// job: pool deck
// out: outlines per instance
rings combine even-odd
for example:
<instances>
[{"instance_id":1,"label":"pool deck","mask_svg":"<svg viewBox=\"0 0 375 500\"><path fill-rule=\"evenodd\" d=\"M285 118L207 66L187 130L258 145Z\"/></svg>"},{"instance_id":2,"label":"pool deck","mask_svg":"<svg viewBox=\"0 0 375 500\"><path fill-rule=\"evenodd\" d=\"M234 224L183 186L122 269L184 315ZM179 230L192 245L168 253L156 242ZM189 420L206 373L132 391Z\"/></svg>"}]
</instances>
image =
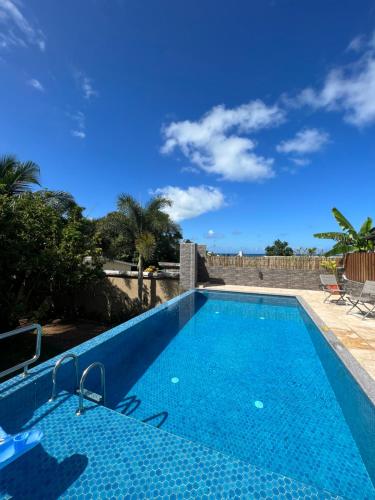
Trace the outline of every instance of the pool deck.
<instances>
[{"instance_id":1,"label":"pool deck","mask_svg":"<svg viewBox=\"0 0 375 500\"><path fill-rule=\"evenodd\" d=\"M312 310L334 334L371 377L375 382L375 319L372 318L363 320L361 314L353 314L347 315L346 312L350 309L350 305L337 304L333 302L324 303L324 292L298 289L266 288L260 287L229 285L222 285L205 287L206 289L213 290L281 295L289 295L302 297L307 304Z\"/></svg>"}]
</instances>

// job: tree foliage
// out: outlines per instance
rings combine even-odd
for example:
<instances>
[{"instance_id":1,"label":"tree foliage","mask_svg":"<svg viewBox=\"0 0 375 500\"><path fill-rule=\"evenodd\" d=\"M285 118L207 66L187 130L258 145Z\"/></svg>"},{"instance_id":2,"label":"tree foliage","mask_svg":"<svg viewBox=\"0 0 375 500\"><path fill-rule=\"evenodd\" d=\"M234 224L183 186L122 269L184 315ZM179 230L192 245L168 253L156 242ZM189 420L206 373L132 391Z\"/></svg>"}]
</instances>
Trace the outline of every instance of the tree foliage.
<instances>
[{"instance_id":1,"label":"tree foliage","mask_svg":"<svg viewBox=\"0 0 375 500\"><path fill-rule=\"evenodd\" d=\"M77 297L87 285L105 277L102 268L102 255L114 259L138 261L139 276L138 291L139 299L142 304L142 290L143 270L145 263L153 263L153 259L177 261L181 234L180 229L163 210L170 205L169 200L161 197L152 198L144 207L128 194L119 195L117 210L96 221L87 219L71 194L64 191L52 191L45 189L31 192L33 187L40 185L38 165L30 161L22 162L12 155L0 156L0 331L17 325L20 319L46 319L52 317L68 317L78 314Z\"/></svg>"},{"instance_id":2,"label":"tree foliage","mask_svg":"<svg viewBox=\"0 0 375 500\"><path fill-rule=\"evenodd\" d=\"M324 255L330 256L352 252L365 252L374 250L374 242L367 239L367 237L370 233L373 223L372 218L367 217L357 232L354 227L337 208L333 208L331 212L342 230L341 232L327 232L314 234L314 237L321 239L328 239L336 241L336 242L331 250Z\"/></svg>"},{"instance_id":3,"label":"tree foliage","mask_svg":"<svg viewBox=\"0 0 375 500\"><path fill-rule=\"evenodd\" d=\"M118 211L125 217L126 223L124 229L124 237L127 233L134 244L138 261L138 299L142 304L143 296L143 273L145 264L150 262L157 246L157 241L159 241L159 245L167 243L172 234L181 237L178 226L172 222L168 214L162 210L171 205L171 202L167 199L159 196L152 198L144 207L129 194L121 194L118 198Z\"/></svg>"},{"instance_id":4,"label":"tree foliage","mask_svg":"<svg viewBox=\"0 0 375 500\"><path fill-rule=\"evenodd\" d=\"M278 239L274 241L273 245L265 247L266 255L269 256L292 256L294 253L293 249L289 246L288 242Z\"/></svg>"},{"instance_id":5,"label":"tree foliage","mask_svg":"<svg viewBox=\"0 0 375 500\"><path fill-rule=\"evenodd\" d=\"M38 165L31 161L21 162L13 155L5 155L0 158L0 194L4 194L10 196L15 195L19 195L30 190L33 185L39 185L40 183L39 178L40 170Z\"/></svg>"},{"instance_id":6,"label":"tree foliage","mask_svg":"<svg viewBox=\"0 0 375 500\"><path fill-rule=\"evenodd\" d=\"M144 266L148 264L157 264L159 260L178 261L179 255L179 243L182 236L180 227L172 221L163 209L170 205L170 201L161 197L152 198L144 207L129 194L123 194L118 197L118 210L110 213L96 221L97 234L100 241L104 256L108 258L137 262L138 270L138 297L142 302L143 274Z\"/></svg>"},{"instance_id":7,"label":"tree foliage","mask_svg":"<svg viewBox=\"0 0 375 500\"><path fill-rule=\"evenodd\" d=\"M101 273L100 251L95 243L92 224L83 217L81 208L74 204L63 214L50 204L44 192L37 192L16 196L0 195L0 328L5 329L15 326L20 318L28 318L43 319L51 316L76 314L74 296L76 292L89 282L99 278Z\"/></svg>"}]
</instances>

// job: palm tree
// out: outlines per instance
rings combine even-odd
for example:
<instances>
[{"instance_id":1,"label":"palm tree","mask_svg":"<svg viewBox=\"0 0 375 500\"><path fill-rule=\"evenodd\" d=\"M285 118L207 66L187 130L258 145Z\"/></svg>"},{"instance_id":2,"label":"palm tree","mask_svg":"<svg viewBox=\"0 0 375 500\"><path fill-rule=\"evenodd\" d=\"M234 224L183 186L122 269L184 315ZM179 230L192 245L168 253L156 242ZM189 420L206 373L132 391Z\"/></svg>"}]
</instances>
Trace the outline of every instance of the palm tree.
<instances>
[{"instance_id":1,"label":"palm tree","mask_svg":"<svg viewBox=\"0 0 375 500\"><path fill-rule=\"evenodd\" d=\"M332 211L334 217L343 231L341 232L333 232L317 233L313 236L320 239L331 239L337 242L330 251L324 255L329 256L340 254L345 254L349 252L365 252L374 250L374 242L367 239L373 224L372 220L369 216L364 222L358 232L337 208L333 208Z\"/></svg>"},{"instance_id":2,"label":"palm tree","mask_svg":"<svg viewBox=\"0 0 375 500\"><path fill-rule=\"evenodd\" d=\"M118 209L126 218L126 231L131 234L138 256L138 298L141 304L143 300L143 277L144 263L152 257L155 249L157 236L169 230L171 223L169 216L162 210L171 205L170 200L159 196L152 198L146 206L143 206L129 194L121 194L118 198Z\"/></svg>"},{"instance_id":3,"label":"palm tree","mask_svg":"<svg viewBox=\"0 0 375 500\"><path fill-rule=\"evenodd\" d=\"M19 195L30 190L33 185L40 185L39 177L40 173L39 165L31 161L22 162L12 155L5 155L0 158L0 193L10 195Z\"/></svg>"},{"instance_id":4,"label":"palm tree","mask_svg":"<svg viewBox=\"0 0 375 500\"><path fill-rule=\"evenodd\" d=\"M78 206L72 194L64 191L55 191L43 189L36 192L41 196L46 202L49 206L56 210L61 216L65 216L73 209Z\"/></svg>"}]
</instances>

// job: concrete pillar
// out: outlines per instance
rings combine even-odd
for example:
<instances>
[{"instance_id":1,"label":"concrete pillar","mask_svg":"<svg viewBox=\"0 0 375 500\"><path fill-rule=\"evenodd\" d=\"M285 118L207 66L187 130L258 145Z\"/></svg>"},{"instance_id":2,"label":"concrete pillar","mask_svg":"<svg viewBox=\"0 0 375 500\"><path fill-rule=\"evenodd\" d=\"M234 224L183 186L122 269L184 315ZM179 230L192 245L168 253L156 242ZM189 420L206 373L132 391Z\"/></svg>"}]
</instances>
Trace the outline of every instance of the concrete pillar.
<instances>
[{"instance_id":1,"label":"concrete pillar","mask_svg":"<svg viewBox=\"0 0 375 500\"><path fill-rule=\"evenodd\" d=\"M180 243L180 288L183 290L188 290L192 289L196 287L197 279L197 245L194 243Z\"/></svg>"},{"instance_id":2,"label":"concrete pillar","mask_svg":"<svg viewBox=\"0 0 375 500\"><path fill-rule=\"evenodd\" d=\"M207 246L202 244L198 244L197 247L197 282L200 283L205 283L209 281L209 275L206 266Z\"/></svg>"}]
</instances>

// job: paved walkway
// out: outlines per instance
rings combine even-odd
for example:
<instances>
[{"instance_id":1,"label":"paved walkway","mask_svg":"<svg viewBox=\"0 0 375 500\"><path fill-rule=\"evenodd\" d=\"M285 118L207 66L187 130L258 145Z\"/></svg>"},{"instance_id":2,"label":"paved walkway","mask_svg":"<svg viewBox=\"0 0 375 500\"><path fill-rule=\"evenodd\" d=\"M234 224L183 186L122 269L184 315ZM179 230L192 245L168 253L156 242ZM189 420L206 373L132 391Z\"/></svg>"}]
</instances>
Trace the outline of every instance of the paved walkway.
<instances>
[{"instance_id":1,"label":"paved walkway","mask_svg":"<svg viewBox=\"0 0 375 500\"><path fill-rule=\"evenodd\" d=\"M226 285L222 286L210 286L209 289L270 294L291 295L298 295L302 297L327 326L345 346L370 375L375 381L375 319L369 319L361 320L362 316L358 314L353 314L347 315L346 313L350 307L349 305L339 305L334 302L324 303L324 293L320 291L301 290L297 289L269 288L245 286Z\"/></svg>"}]
</instances>

